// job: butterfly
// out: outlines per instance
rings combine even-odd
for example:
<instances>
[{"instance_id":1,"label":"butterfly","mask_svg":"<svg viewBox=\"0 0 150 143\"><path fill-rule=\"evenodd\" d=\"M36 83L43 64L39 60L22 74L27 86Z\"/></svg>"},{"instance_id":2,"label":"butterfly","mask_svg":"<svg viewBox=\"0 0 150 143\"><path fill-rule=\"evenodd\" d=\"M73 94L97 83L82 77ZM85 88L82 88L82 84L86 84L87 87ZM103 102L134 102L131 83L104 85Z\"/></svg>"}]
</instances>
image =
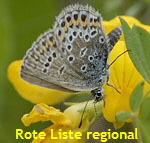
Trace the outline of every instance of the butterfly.
<instances>
[{"instance_id":1,"label":"butterfly","mask_svg":"<svg viewBox=\"0 0 150 143\"><path fill-rule=\"evenodd\" d=\"M80 4L73 4L75 5L70 5L63 9L57 17L55 22L53 28L40 35L27 52L23 59L23 62L21 68L20 75L22 79L30 83L47 88L68 92L75 92L90 91L94 98L95 103L103 99L104 95L102 86L109 80L109 69L108 58L111 51L122 35L122 31L121 27L118 27L106 35L102 24L102 18L100 13L90 6L84 6Z\"/></svg>"}]
</instances>

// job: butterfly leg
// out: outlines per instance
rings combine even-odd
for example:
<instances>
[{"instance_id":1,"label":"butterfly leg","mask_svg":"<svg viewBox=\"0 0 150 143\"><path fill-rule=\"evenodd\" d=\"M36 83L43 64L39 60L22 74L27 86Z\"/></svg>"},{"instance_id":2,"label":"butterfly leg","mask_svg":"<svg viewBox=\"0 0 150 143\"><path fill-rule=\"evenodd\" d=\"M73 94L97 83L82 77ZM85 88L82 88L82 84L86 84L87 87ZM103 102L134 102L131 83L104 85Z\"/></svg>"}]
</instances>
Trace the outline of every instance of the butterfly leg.
<instances>
[{"instance_id":1,"label":"butterfly leg","mask_svg":"<svg viewBox=\"0 0 150 143\"><path fill-rule=\"evenodd\" d=\"M109 76L107 76L106 85L111 87L115 89L118 93L122 93L113 85L109 84Z\"/></svg>"}]
</instances>

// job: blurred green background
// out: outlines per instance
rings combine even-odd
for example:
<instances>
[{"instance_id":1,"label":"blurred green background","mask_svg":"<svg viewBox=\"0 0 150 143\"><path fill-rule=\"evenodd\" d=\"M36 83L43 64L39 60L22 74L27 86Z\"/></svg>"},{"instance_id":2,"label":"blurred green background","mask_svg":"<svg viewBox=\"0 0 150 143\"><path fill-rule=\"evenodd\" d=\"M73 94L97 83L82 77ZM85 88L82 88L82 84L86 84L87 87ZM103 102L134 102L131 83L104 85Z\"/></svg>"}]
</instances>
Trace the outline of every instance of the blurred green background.
<instances>
[{"instance_id":1,"label":"blurred green background","mask_svg":"<svg viewBox=\"0 0 150 143\"><path fill-rule=\"evenodd\" d=\"M31 45L34 40L42 33L48 29L52 28L55 18L59 13L63 7L73 3L78 2L85 4L89 4L96 8L102 15L104 20L109 20L116 16L121 15L128 15L133 16L140 20L143 24L150 24L150 0L0 0L0 143L26 143L31 141L25 140L15 140L15 129L20 128L26 131L31 131L35 129L36 131L40 131L48 126L51 123L40 123L34 124L30 127L26 127L22 124L20 119L24 113L28 113L32 108L33 104L21 98L10 83L7 78L7 68L10 63L15 60L22 59L26 51Z\"/></svg>"}]
</instances>

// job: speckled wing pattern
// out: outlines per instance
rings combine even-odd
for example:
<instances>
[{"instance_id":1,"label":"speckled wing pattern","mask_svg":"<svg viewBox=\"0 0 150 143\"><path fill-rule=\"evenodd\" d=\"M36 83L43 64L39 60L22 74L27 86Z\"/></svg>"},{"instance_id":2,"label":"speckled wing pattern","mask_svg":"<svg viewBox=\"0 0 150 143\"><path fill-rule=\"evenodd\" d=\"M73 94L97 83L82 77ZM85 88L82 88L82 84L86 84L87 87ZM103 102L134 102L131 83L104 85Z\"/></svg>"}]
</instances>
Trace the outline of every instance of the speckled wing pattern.
<instances>
[{"instance_id":1,"label":"speckled wing pattern","mask_svg":"<svg viewBox=\"0 0 150 143\"><path fill-rule=\"evenodd\" d=\"M28 82L34 84L48 88L69 92L84 91L88 91L96 88L103 85L105 80L108 75L107 70L107 61L109 53L113 48L116 43L120 37L121 33L121 27L117 28L108 35L106 36L103 29L102 24L102 20L101 15L90 6L83 6L79 4L75 4L67 7L59 14L53 27L53 29L49 30L43 34L34 42L32 46L27 52L23 60L20 74L23 79Z\"/></svg>"}]
</instances>

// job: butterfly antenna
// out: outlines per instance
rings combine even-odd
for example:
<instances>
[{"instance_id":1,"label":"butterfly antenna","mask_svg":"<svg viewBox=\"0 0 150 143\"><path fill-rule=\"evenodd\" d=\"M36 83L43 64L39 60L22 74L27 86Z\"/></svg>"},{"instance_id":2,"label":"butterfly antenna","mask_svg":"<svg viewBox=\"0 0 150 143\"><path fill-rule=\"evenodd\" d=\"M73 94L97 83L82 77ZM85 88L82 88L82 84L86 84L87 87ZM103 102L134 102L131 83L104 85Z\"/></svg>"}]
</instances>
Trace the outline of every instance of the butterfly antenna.
<instances>
[{"instance_id":1,"label":"butterfly antenna","mask_svg":"<svg viewBox=\"0 0 150 143\"><path fill-rule=\"evenodd\" d=\"M99 117L98 122L99 125L101 130L104 131L103 124L102 126L102 122ZM98 115L97 110L95 104L98 102L94 102L94 108L96 116L98 119Z\"/></svg>"},{"instance_id":2,"label":"butterfly antenna","mask_svg":"<svg viewBox=\"0 0 150 143\"><path fill-rule=\"evenodd\" d=\"M98 102L94 102L94 108L97 119L98 117L98 112L97 114L96 103Z\"/></svg>"},{"instance_id":3,"label":"butterfly antenna","mask_svg":"<svg viewBox=\"0 0 150 143\"><path fill-rule=\"evenodd\" d=\"M92 94L87 101L84 107L80 121L78 128L80 128L82 124L82 121L84 113L86 109L87 105L89 101L92 97Z\"/></svg>"},{"instance_id":4,"label":"butterfly antenna","mask_svg":"<svg viewBox=\"0 0 150 143\"><path fill-rule=\"evenodd\" d=\"M119 55L113 60L111 64L108 65L107 69L109 69L112 64L120 57L127 52L131 50L127 50L125 51Z\"/></svg>"}]
</instances>

